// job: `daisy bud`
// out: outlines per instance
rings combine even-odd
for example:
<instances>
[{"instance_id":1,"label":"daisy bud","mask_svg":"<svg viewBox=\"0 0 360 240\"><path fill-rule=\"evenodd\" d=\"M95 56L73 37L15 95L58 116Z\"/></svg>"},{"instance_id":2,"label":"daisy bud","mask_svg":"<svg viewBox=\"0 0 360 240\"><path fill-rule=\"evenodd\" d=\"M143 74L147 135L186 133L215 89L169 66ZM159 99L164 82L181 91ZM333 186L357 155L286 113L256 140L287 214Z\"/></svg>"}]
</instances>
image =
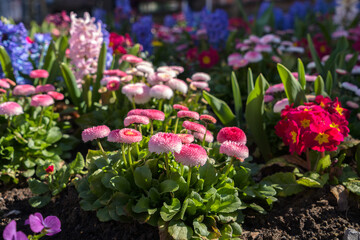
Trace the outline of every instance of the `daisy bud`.
<instances>
[{"instance_id":1,"label":"daisy bud","mask_svg":"<svg viewBox=\"0 0 360 240\"><path fill-rule=\"evenodd\" d=\"M215 118L210 115L207 115L205 114L200 116L200 120L205 121L203 122L215 124L217 121Z\"/></svg>"},{"instance_id":2,"label":"daisy bud","mask_svg":"<svg viewBox=\"0 0 360 240\"><path fill-rule=\"evenodd\" d=\"M40 69L35 70L31 71L29 76L31 77L29 78L46 78L50 75L49 74L46 70Z\"/></svg>"},{"instance_id":3,"label":"daisy bud","mask_svg":"<svg viewBox=\"0 0 360 240\"><path fill-rule=\"evenodd\" d=\"M9 89L10 88L10 84L6 81L2 79L0 79L0 87L4 88L5 89Z\"/></svg>"},{"instance_id":4,"label":"daisy bud","mask_svg":"<svg viewBox=\"0 0 360 240\"><path fill-rule=\"evenodd\" d=\"M194 74L193 74L191 78L191 80L196 81L205 81L207 82L211 80L211 78L209 74L202 72L198 72Z\"/></svg>"},{"instance_id":5,"label":"daisy bud","mask_svg":"<svg viewBox=\"0 0 360 240\"><path fill-rule=\"evenodd\" d=\"M99 126L97 126L85 129L82 133L82 140L85 142L91 141L99 138L103 138L108 136L110 132L110 130L107 126L103 125Z\"/></svg>"},{"instance_id":6,"label":"daisy bud","mask_svg":"<svg viewBox=\"0 0 360 240\"><path fill-rule=\"evenodd\" d=\"M181 110L188 111L189 109L185 106L178 104L174 104L173 107L175 110Z\"/></svg>"},{"instance_id":7,"label":"daisy bud","mask_svg":"<svg viewBox=\"0 0 360 240\"><path fill-rule=\"evenodd\" d=\"M178 118L193 118L191 119L199 120L199 114L197 112L191 111L186 111L182 110L178 112L177 115Z\"/></svg>"},{"instance_id":8,"label":"daisy bud","mask_svg":"<svg viewBox=\"0 0 360 240\"><path fill-rule=\"evenodd\" d=\"M52 98L56 100L60 100L60 101L64 99L64 95L61 93L54 91L50 91L46 94L48 95L52 97Z\"/></svg>"}]
</instances>

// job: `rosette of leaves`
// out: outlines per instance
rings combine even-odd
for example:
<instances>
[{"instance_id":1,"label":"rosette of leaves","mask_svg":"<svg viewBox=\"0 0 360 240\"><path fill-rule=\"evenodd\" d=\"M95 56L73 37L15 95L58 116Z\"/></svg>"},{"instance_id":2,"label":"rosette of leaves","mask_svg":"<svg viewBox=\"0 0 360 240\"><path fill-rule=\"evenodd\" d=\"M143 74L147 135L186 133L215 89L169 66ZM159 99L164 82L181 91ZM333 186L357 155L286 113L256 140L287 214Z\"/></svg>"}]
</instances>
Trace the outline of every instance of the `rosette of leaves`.
<instances>
[{"instance_id":1,"label":"rosette of leaves","mask_svg":"<svg viewBox=\"0 0 360 240\"><path fill-rule=\"evenodd\" d=\"M54 165L56 170L60 168L63 161L60 156L66 151L70 150L76 142L74 138L63 134L57 121L59 114L53 112L52 107L46 107L43 112L43 121L39 125L39 117L41 113L41 109L31 107L25 102L18 102L24 106L24 114L12 117L9 128L6 118L0 118L0 130L3 134L0 138L0 181L7 183L12 180L14 183L18 183L20 176L27 178L34 176L40 177L46 174L45 169L50 165ZM28 99L22 99L24 101Z\"/></svg>"},{"instance_id":2,"label":"rosette of leaves","mask_svg":"<svg viewBox=\"0 0 360 240\"><path fill-rule=\"evenodd\" d=\"M189 188L186 180L189 170L185 167L182 175L181 165L171 159L170 164L171 170L169 176L165 175L163 160L149 153L143 146L147 145L148 138L144 138L140 144L141 150L138 157L134 148L131 152L133 159L141 159L134 163L134 172L130 167L126 168L122 160L121 151L108 153L106 159L100 151L89 150L86 159L86 168L88 168L88 175L76 184L79 194L81 207L87 211L96 211L100 221L127 221L136 220L141 223L146 223L159 227L160 233L165 235L170 239L238 239L241 235L242 210L249 206L257 210L259 205L244 203L240 197L248 201L259 196L271 203L276 192L273 188L271 193L266 193L266 186L255 186L251 189L245 190L253 183L249 169L236 166L230 173L231 178L224 175L223 165L214 165L210 161L201 167L193 167L192 174Z\"/></svg>"}]
</instances>

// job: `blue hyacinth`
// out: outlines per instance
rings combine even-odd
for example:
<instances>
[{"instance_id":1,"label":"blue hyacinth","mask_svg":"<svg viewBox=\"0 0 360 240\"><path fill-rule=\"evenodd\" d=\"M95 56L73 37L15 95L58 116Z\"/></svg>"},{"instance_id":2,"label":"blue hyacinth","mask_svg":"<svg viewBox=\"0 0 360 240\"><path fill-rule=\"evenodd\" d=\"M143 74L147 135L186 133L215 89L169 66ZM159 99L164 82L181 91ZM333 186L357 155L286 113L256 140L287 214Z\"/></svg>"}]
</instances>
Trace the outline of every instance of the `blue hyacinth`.
<instances>
[{"instance_id":1,"label":"blue hyacinth","mask_svg":"<svg viewBox=\"0 0 360 240\"><path fill-rule=\"evenodd\" d=\"M123 19L129 19L131 17L131 13L132 9L131 8L130 1L128 0L116 0L115 5L117 9L117 13L118 13L120 18Z\"/></svg>"},{"instance_id":2,"label":"blue hyacinth","mask_svg":"<svg viewBox=\"0 0 360 240\"><path fill-rule=\"evenodd\" d=\"M227 14L224 10L218 9L213 13L209 15L208 15L206 19L204 19L204 25L207 32L209 42L212 47L217 48L224 46L225 43L229 34L228 27L228 16Z\"/></svg>"},{"instance_id":3,"label":"blue hyacinth","mask_svg":"<svg viewBox=\"0 0 360 240\"><path fill-rule=\"evenodd\" d=\"M22 23L15 25L11 24L7 24L1 21L0 22L0 45L4 47L11 59L17 84L22 84L31 82L31 81L22 77L19 73L20 72L24 74L30 74L33 68L29 60L29 49L31 45L26 41L27 33L26 29ZM0 66L0 75L4 77L4 74Z\"/></svg>"},{"instance_id":4,"label":"blue hyacinth","mask_svg":"<svg viewBox=\"0 0 360 240\"><path fill-rule=\"evenodd\" d=\"M194 28L195 31L201 27L201 24L203 20L207 18L210 13L209 12L205 7L200 11L196 12L191 10L191 9L188 5L184 12L185 17L187 25L188 26Z\"/></svg>"},{"instance_id":5,"label":"blue hyacinth","mask_svg":"<svg viewBox=\"0 0 360 240\"><path fill-rule=\"evenodd\" d=\"M43 34L44 33L38 33L34 35L34 41L31 45L30 49L30 57L35 64L35 65L37 68L41 68L41 66L39 66L39 64L41 56L45 56L47 52L49 45L52 39L51 34L47 33Z\"/></svg>"},{"instance_id":6,"label":"blue hyacinth","mask_svg":"<svg viewBox=\"0 0 360 240\"><path fill-rule=\"evenodd\" d=\"M164 19L164 26L171 28L175 26L176 24L177 23L175 18L171 15L166 15Z\"/></svg>"},{"instance_id":7,"label":"blue hyacinth","mask_svg":"<svg viewBox=\"0 0 360 240\"><path fill-rule=\"evenodd\" d=\"M305 19L306 16L311 9L311 5L310 2L306 1L307 2L302 2L296 1L290 6L289 11L288 13L295 18L298 18L302 20Z\"/></svg>"},{"instance_id":8,"label":"blue hyacinth","mask_svg":"<svg viewBox=\"0 0 360 240\"><path fill-rule=\"evenodd\" d=\"M144 50L149 52L150 54L152 51L152 45L153 35L151 31L153 23L152 18L151 16L144 16L132 25L132 33L136 40L142 45Z\"/></svg>"}]
</instances>

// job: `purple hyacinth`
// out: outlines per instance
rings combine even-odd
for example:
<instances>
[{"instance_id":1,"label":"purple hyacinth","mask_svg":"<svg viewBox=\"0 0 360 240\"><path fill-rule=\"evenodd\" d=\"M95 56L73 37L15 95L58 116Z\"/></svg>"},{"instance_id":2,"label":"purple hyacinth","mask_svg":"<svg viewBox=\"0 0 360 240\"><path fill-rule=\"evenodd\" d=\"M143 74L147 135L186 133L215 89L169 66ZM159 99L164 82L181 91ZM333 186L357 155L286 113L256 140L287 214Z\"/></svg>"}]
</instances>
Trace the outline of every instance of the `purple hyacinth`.
<instances>
[{"instance_id":1,"label":"purple hyacinth","mask_svg":"<svg viewBox=\"0 0 360 240\"><path fill-rule=\"evenodd\" d=\"M27 236L21 231L16 232L16 221L14 220L12 220L5 228L3 232L3 239L6 240L28 240Z\"/></svg>"},{"instance_id":2,"label":"purple hyacinth","mask_svg":"<svg viewBox=\"0 0 360 240\"><path fill-rule=\"evenodd\" d=\"M42 232L45 228L46 235L51 236L56 234L60 232L61 230L61 223L58 217L54 216L49 216L44 219L43 218L42 214L37 212L38 213L32 214L30 215L28 220L26 220L25 224L30 224L30 227L33 232L38 233Z\"/></svg>"}]
</instances>

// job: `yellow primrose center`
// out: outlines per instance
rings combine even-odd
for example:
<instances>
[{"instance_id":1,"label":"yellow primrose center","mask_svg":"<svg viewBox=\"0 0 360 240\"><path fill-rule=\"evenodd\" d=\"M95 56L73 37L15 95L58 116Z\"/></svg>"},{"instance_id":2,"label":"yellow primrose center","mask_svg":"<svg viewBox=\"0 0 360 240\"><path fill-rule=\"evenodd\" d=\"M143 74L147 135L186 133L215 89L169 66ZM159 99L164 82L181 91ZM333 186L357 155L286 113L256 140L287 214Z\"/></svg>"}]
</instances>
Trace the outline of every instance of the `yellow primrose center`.
<instances>
[{"instance_id":1,"label":"yellow primrose center","mask_svg":"<svg viewBox=\"0 0 360 240\"><path fill-rule=\"evenodd\" d=\"M211 60L209 56L204 56L202 59L204 64L209 64Z\"/></svg>"},{"instance_id":2,"label":"yellow primrose center","mask_svg":"<svg viewBox=\"0 0 360 240\"><path fill-rule=\"evenodd\" d=\"M314 140L316 141L321 145L324 143L328 143L329 141L328 139L329 135L324 133L319 133L315 138Z\"/></svg>"},{"instance_id":3,"label":"yellow primrose center","mask_svg":"<svg viewBox=\"0 0 360 240\"><path fill-rule=\"evenodd\" d=\"M304 128L306 128L310 126L310 120L308 119L304 119L299 122L301 122L301 126Z\"/></svg>"},{"instance_id":4,"label":"yellow primrose center","mask_svg":"<svg viewBox=\"0 0 360 240\"><path fill-rule=\"evenodd\" d=\"M294 131L293 131L290 133L292 137L293 143L296 143L297 139L297 133Z\"/></svg>"},{"instance_id":5,"label":"yellow primrose center","mask_svg":"<svg viewBox=\"0 0 360 240\"><path fill-rule=\"evenodd\" d=\"M152 46L157 47L163 46L163 43L159 41L153 41L152 44Z\"/></svg>"},{"instance_id":6,"label":"yellow primrose center","mask_svg":"<svg viewBox=\"0 0 360 240\"><path fill-rule=\"evenodd\" d=\"M320 52L323 53L327 52L326 51L326 46L322 45L320 48Z\"/></svg>"},{"instance_id":7,"label":"yellow primrose center","mask_svg":"<svg viewBox=\"0 0 360 240\"><path fill-rule=\"evenodd\" d=\"M339 125L333 122L330 124L331 129L332 128L334 128L338 130L339 131L340 131L339 126Z\"/></svg>"},{"instance_id":8,"label":"yellow primrose center","mask_svg":"<svg viewBox=\"0 0 360 240\"><path fill-rule=\"evenodd\" d=\"M341 115L343 115L343 109L344 108L340 107L340 105L337 105L336 107L336 111Z\"/></svg>"}]
</instances>

